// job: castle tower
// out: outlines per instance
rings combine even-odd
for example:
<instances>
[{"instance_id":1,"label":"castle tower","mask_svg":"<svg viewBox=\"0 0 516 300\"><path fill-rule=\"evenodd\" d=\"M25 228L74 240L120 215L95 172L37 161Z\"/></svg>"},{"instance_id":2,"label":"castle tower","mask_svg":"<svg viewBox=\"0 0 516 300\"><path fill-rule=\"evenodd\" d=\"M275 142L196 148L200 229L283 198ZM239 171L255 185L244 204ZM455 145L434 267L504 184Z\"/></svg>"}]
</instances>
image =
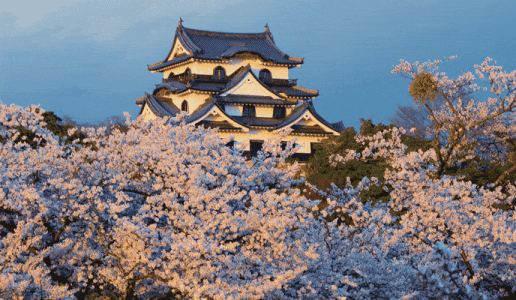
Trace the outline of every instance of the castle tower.
<instances>
[{"instance_id":1,"label":"castle tower","mask_svg":"<svg viewBox=\"0 0 516 300\"><path fill-rule=\"evenodd\" d=\"M296 79L289 79L289 69L300 66L304 60L284 54L275 44L268 25L263 33L238 33L216 32L184 28L180 19L172 47L164 60L148 66L149 71L163 73L162 83L157 84L152 94L146 94L135 102L141 107L140 114L147 120L158 117L172 117L183 111L188 114L186 122L207 127L219 127L218 135L222 138L233 136L236 144L247 142L249 154L254 155L268 138L277 137L280 130L289 127L293 129L288 138L296 138L296 156L304 160L313 152L313 145L330 135L339 135L343 124L330 124L315 111L311 101L318 96L318 91L298 86Z\"/></svg>"}]
</instances>

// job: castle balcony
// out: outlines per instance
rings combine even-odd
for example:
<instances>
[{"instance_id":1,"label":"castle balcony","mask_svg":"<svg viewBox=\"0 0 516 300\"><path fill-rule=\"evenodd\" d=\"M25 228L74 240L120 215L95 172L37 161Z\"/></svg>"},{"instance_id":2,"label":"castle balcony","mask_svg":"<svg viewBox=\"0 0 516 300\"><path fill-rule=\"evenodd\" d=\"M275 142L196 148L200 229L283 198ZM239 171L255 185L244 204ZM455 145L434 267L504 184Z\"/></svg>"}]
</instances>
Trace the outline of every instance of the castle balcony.
<instances>
[{"instance_id":1,"label":"castle balcony","mask_svg":"<svg viewBox=\"0 0 516 300\"><path fill-rule=\"evenodd\" d=\"M221 83L225 84L229 82L232 78L232 76L221 78L217 78L213 75L195 74L189 74L181 73L183 74L176 75L169 78L163 78L162 83L174 81L178 81L184 83L193 81L204 82L217 83ZM297 85L297 79L282 79L272 78L267 80L263 80L264 83L269 86L288 86L288 87Z\"/></svg>"},{"instance_id":2,"label":"castle balcony","mask_svg":"<svg viewBox=\"0 0 516 300\"><path fill-rule=\"evenodd\" d=\"M162 79L162 83L170 82L173 81L177 81L185 83L187 82L196 81L202 82L223 83L227 83L231 78L226 77L224 78L216 78L212 75L192 74L186 74L182 74L176 75L169 78L164 78Z\"/></svg>"}]
</instances>

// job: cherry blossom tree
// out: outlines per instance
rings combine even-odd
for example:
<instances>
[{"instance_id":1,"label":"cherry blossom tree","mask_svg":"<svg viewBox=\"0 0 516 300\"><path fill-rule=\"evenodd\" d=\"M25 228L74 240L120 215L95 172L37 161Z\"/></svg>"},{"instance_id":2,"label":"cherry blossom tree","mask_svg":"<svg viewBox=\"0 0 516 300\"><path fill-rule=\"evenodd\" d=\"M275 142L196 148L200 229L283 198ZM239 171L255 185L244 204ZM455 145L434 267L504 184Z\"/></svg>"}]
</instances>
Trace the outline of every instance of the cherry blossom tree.
<instances>
[{"instance_id":1,"label":"cherry blossom tree","mask_svg":"<svg viewBox=\"0 0 516 300\"><path fill-rule=\"evenodd\" d=\"M497 66L494 60L488 57L481 65L475 65L475 74L466 71L455 79L450 78L443 72L438 72L440 64L444 61L456 58L452 56L447 59L421 63L417 62L411 63L402 60L391 73L398 73L411 80L409 92L414 99L416 106L424 108L430 117L431 125L428 134L433 136L433 140L438 162L438 175L442 176L447 168L454 167L476 155L489 160L505 161L509 153L514 151L515 126L514 113L516 106L516 71L509 72L503 71L501 66ZM497 178L496 183L500 183L508 174L516 170L516 164ZM486 100L480 101L475 99L476 94Z\"/></svg>"},{"instance_id":2,"label":"cherry blossom tree","mask_svg":"<svg viewBox=\"0 0 516 300\"><path fill-rule=\"evenodd\" d=\"M370 248L375 249L374 256L380 269L383 265L397 280L386 285L401 293L400 298L408 299L499 299L504 296L514 296L516 291L516 216L513 210L498 209L493 204L506 205L514 202L516 189L512 183L504 193L501 187L490 190L451 176L437 176L439 160L434 150L405 153L406 146L401 143L402 130L394 128L371 136L358 136L356 140L367 147L361 152L348 151L346 157L334 156L331 160L338 161L361 160L366 161L382 157L388 160L391 168L386 171L384 188L390 191L390 202L373 207L368 199L357 199L358 190L375 183L375 179L364 179L361 185L343 190L335 188L330 195L330 206L333 213L343 212L352 217L351 225L342 225L327 233L333 239L343 232L353 231L360 232L347 239L354 240L368 234L357 252L371 253ZM362 264L357 264L355 271L359 279L369 279L364 283L356 285L360 288L352 296L360 298L360 293L367 293L366 300L382 289L373 284L390 277L381 276L371 280L372 272L366 273ZM404 266L402 273L395 273L397 263ZM341 242L336 248L344 249ZM402 286L395 286L402 281Z\"/></svg>"},{"instance_id":3,"label":"cherry blossom tree","mask_svg":"<svg viewBox=\"0 0 516 300\"><path fill-rule=\"evenodd\" d=\"M299 191L291 188L296 166L277 167L288 156L288 151L282 151L279 141L267 145L258 157L247 163L239 151L227 148L212 130L199 128L179 122L172 124L163 118L145 124L140 120L128 123L129 130L125 133L115 130L107 136L105 128L83 130L91 146L67 146L42 127L41 111L1 105L2 160L0 164L1 237L0 248L0 296L7 298L23 298L28 295L45 298L70 298L87 294L119 299L161 297L260 299L306 270L317 255L311 241L312 216L308 209L314 205L299 195ZM17 134L14 126L25 126L47 141L43 147L30 147L23 142L15 143Z\"/></svg>"},{"instance_id":4,"label":"cherry blossom tree","mask_svg":"<svg viewBox=\"0 0 516 300\"><path fill-rule=\"evenodd\" d=\"M469 155L478 155L479 149L488 156L503 159L511 149L490 153L495 148L475 148L472 143L486 137L507 148L512 126L511 110L504 110L515 98L509 95L500 111L493 99L484 104L473 101L463 106L459 97L440 110L432 112L440 125L435 130L437 146L429 150L408 151L401 139L405 130L391 127L373 134L355 136L356 149L329 157L332 163L353 161L368 162L381 160L386 166L382 182L373 177L323 191L311 187L325 199L324 203L306 200L296 187L297 164L284 164L285 158L293 152L293 141L283 151L279 140L271 140L255 158L247 162L239 150L228 148L212 129L196 128L183 122L183 116L170 120L158 118L149 122L127 120L127 130L100 128L82 128L85 140L67 143L45 128L42 109L0 105L0 297L7 299L71 299L80 298L133 299L502 299L516 294L516 216L514 210L516 187L513 182L485 187L442 172L444 164L452 165ZM447 81L440 75L423 76L424 101L429 101ZM382 188L388 195L387 201L375 202L362 192L372 187ZM30 144L20 135L20 126L31 132ZM497 78L508 79L507 75L492 75L495 88ZM467 118L466 113L481 120L485 116L483 124ZM70 128L67 136L74 136L75 129Z\"/></svg>"}]
</instances>

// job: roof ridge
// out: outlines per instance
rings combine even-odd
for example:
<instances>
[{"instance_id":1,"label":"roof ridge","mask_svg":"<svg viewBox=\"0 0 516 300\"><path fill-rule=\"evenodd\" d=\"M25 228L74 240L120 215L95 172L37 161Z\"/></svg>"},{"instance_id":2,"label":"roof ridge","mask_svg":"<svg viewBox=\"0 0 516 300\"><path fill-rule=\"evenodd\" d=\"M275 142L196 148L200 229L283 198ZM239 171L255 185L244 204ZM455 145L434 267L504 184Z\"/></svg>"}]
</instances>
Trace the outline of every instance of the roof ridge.
<instances>
[{"instance_id":1,"label":"roof ridge","mask_svg":"<svg viewBox=\"0 0 516 300\"><path fill-rule=\"evenodd\" d=\"M189 28L182 26L181 28L185 30L185 32L190 33L187 31L190 31L195 34L201 34L211 36L227 36L248 37L255 37L257 36L264 37L268 36L268 34L264 32L256 33L241 33L225 32L217 31L201 30L197 29Z\"/></svg>"}]
</instances>

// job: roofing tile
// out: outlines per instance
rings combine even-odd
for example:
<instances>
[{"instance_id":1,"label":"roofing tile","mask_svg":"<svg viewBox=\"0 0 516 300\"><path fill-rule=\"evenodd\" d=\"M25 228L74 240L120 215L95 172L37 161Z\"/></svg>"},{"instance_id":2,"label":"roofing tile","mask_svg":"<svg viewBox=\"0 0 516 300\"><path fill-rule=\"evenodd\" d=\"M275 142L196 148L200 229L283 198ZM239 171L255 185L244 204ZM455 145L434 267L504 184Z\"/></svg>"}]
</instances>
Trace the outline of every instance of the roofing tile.
<instances>
[{"instance_id":1,"label":"roofing tile","mask_svg":"<svg viewBox=\"0 0 516 300\"><path fill-rule=\"evenodd\" d=\"M248 126L255 126L274 127L278 125L278 124L282 122L282 119L267 118L255 117L249 117L233 116L229 116L229 117L237 122L244 124Z\"/></svg>"},{"instance_id":2,"label":"roofing tile","mask_svg":"<svg viewBox=\"0 0 516 300\"><path fill-rule=\"evenodd\" d=\"M204 125L204 127L211 128L218 128L224 130L242 130L242 128L233 126L230 122L226 121L219 122L213 121L209 121L203 120L195 124L198 126L200 125Z\"/></svg>"},{"instance_id":3,"label":"roofing tile","mask_svg":"<svg viewBox=\"0 0 516 300\"><path fill-rule=\"evenodd\" d=\"M162 68L176 64L187 60L191 58L191 56L187 54L183 54L183 55L169 61L162 61L148 66L148 70L152 71L154 70L158 70Z\"/></svg>"},{"instance_id":4,"label":"roofing tile","mask_svg":"<svg viewBox=\"0 0 516 300\"><path fill-rule=\"evenodd\" d=\"M227 103L249 104L264 105L282 105L291 106L297 104L295 103L284 100L278 99L274 99L268 96L263 96L235 95L231 95L233 94L225 96L215 96L217 102L226 104Z\"/></svg>"},{"instance_id":5,"label":"roofing tile","mask_svg":"<svg viewBox=\"0 0 516 300\"><path fill-rule=\"evenodd\" d=\"M295 86L285 87L271 86L271 89L275 91L277 93L284 93L288 96L293 97L313 97L318 96L318 91L309 89L294 85Z\"/></svg>"},{"instance_id":6,"label":"roofing tile","mask_svg":"<svg viewBox=\"0 0 516 300\"><path fill-rule=\"evenodd\" d=\"M175 93L185 91L187 88L186 84L183 83L178 81L168 81L168 82L157 84L156 87L155 91L159 90L157 89L165 88Z\"/></svg>"},{"instance_id":7,"label":"roofing tile","mask_svg":"<svg viewBox=\"0 0 516 300\"><path fill-rule=\"evenodd\" d=\"M177 29L176 34L186 40L188 39L201 50L197 53L193 57L207 59L220 59L243 51L248 52L256 53L265 60L277 63L294 64L300 64L302 61L292 59L278 49L268 32L260 33L232 33L205 31L192 29L179 26Z\"/></svg>"},{"instance_id":8,"label":"roofing tile","mask_svg":"<svg viewBox=\"0 0 516 300\"><path fill-rule=\"evenodd\" d=\"M143 100L149 107L154 114L160 117L173 117L177 115L180 111L176 106L171 103L164 102L157 99L152 95L150 95L146 93Z\"/></svg>"}]
</instances>

